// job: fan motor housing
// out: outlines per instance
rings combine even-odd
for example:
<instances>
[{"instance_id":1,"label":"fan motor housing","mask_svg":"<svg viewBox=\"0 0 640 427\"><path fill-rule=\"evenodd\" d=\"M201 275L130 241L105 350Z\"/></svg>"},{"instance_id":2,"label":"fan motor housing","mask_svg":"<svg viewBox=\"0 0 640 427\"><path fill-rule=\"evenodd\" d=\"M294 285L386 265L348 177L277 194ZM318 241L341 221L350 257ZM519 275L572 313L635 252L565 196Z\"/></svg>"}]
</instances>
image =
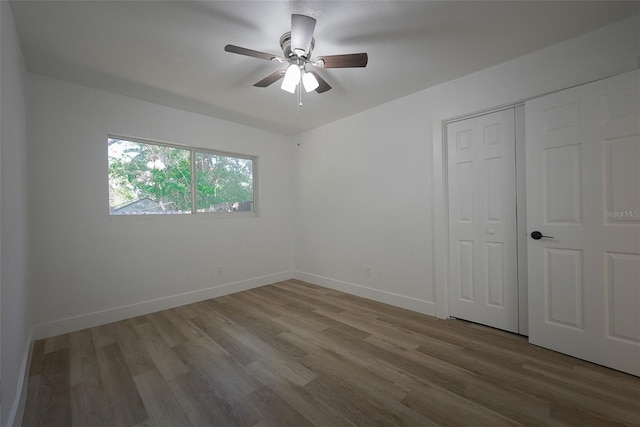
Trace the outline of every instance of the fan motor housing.
<instances>
[{"instance_id":1,"label":"fan motor housing","mask_svg":"<svg viewBox=\"0 0 640 427\"><path fill-rule=\"evenodd\" d=\"M293 57L294 58L296 57L295 53L291 49L291 32L285 32L280 38L280 45L282 49L285 59L288 60ZM300 56L307 60L310 58L312 52L315 45L315 40L313 37L308 51L305 55Z\"/></svg>"}]
</instances>

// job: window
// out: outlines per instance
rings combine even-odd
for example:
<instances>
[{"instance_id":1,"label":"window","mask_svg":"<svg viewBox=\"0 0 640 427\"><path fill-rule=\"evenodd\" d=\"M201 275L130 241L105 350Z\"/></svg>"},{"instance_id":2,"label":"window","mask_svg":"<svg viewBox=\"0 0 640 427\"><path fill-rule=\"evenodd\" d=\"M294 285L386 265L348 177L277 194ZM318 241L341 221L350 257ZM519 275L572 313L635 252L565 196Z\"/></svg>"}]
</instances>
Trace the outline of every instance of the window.
<instances>
[{"instance_id":1,"label":"window","mask_svg":"<svg viewBox=\"0 0 640 427\"><path fill-rule=\"evenodd\" d=\"M210 212L255 212L254 203L254 177L255 157L245 156L157 143L152 143L114 137L108 137L109 196L110 215L186 214Z\"/></svg>"}]
</instances>

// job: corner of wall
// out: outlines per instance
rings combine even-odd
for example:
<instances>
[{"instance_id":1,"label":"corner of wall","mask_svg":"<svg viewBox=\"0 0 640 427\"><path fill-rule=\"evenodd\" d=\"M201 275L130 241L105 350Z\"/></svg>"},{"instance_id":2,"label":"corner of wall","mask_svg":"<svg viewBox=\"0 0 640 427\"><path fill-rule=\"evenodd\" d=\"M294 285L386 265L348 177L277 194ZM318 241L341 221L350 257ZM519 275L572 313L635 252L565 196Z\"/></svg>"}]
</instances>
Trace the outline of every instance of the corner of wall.
<instances>
[{"instance_id":1,"label":"corner of wall","mask_svg":"<svg viewBox=\"0 0 640 427\"><path fill-rule=\"evenodd\" d=\"M26 69L10 3L0 0L0 142L2 177L0 197L1 212L0 223L0 240L2 271L0 279L0 299L2 331L0 348L2 409L0 424L4 426L21 425L26 395L29 361L33 338L31 297L28 274L28 241L26 183L26 135L27 131L26 104Z\"/></svg>"},{"instance_id":2,"label":"corner of wall","mask_svg":"<svg viewBox=\"0 0 640 427\"><path fill-rule=\"evenodd\" d=\"M16 393L16 397L12 405L8 418L7 427L14 427L21 426L22 424L28 389L29 377L29 369L32 357L34 338L34 328L31 327L24 350L19 372L19 378Z\"/></svg>"}]
</instances>

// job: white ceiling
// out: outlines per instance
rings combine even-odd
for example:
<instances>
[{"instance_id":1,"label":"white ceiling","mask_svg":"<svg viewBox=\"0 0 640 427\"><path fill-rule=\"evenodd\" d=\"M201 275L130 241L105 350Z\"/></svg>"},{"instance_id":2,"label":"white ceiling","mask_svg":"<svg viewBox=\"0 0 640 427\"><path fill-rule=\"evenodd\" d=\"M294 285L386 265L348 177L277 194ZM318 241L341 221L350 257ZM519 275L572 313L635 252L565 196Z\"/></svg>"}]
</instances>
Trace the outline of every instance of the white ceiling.
<instances>
[{"instance_id":1,"label":"white ceiling","mask_svg":"<svg viewBox=\"0 0 640 427\"><path fill-rule=\"evenodd\" d=\"M12 0L11 5L28 71L40 74L284 134L297 134L389 101L537 50L639 13L639 2L531 1L235 1L48 1ZM295 96L281 90L277 83L267 88L254 88L254 83L284 65L225 52L224 45L231 44L280 55L279 37L290 28L291 13L301 13L317 18L314 56L363 52L370 54L367 68L319 70L333 89L323 94L303 94L303 108L297 111Z\"/></svg>"}]
</instances>

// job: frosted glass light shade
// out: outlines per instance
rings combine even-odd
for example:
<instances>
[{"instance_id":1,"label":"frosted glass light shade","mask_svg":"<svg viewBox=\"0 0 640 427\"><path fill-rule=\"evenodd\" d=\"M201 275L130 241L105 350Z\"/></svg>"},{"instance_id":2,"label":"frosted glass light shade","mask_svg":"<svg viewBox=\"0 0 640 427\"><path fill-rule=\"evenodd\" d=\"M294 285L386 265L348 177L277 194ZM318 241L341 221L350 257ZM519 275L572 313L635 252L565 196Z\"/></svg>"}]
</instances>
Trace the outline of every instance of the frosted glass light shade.
<instances>
[{"instance_id":1,"label":"frosted glass light shade","mask_svg":"<svg viewBox=\"0 0 640 427\"><path fill-rule=\"evenodd\" d=\"M299 83L301 75L301 71L299 66L295 64L291 64L287 69L281 86L281 89L294 94L297 84Z\"/></svg>"},{"instance_id":2,"label":"frosted glass light shade","mask_svg":"<svg viewBox=\"0 0 640 427\"><path fill-rule=\"evenodd\" d=\"M319 83L316 78L313 74L309 72L305 72L302 77L303 84L306 91L306 92L310 92L318 88L319 84Z\"/></svg>"}]
</instances>

